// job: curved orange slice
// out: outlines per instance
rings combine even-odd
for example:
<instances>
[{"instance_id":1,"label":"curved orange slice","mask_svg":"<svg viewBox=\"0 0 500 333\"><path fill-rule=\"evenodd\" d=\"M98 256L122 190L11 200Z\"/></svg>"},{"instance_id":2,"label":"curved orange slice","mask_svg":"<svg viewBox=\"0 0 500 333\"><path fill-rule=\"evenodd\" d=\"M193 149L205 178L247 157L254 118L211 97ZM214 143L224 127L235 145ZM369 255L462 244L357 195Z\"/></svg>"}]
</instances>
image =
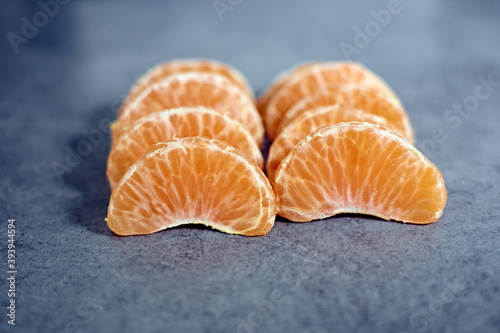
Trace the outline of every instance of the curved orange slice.
<instances>
[{"instance_id":1,"label":"curved orange slice","mask_svg":"<svg viewBox=\"0 0 500 333\"><path fill-rule=\"evenodd\" d=\"M135 161L153 144L175 138L202 136L226 142L238 149L249 160L255 162L261 169L263 165L263 158L259 148L248 132L236 121L220 114L212 110L201 107L187 108L171 109L166 111L155 113L140 119L127 131L121 136L113 147L108 157L107 168L107 175L112 189Z\"/></svg>"},{"instance_id":2,"label":"curved orange slice","mask_svg":"<svg viewBox=\"0 0 500 333\"><path fill-rule=\"evenodd\" d=\"M325 218L341 213L357 213L373 215L388 220L395 220L419 224L431 223L441 216L446 202L447 194L442 176L438 169L406 140L383 126L365 123L351 122L324 127L314 132L296 145L279 166L273 186L277 198L278 214L293 221L302 222Z\"/></svg>"},{"instance_id":3,"label":"curved orange slice","mask_svg":"<svg viewBox=\"0 0 500 333\"><path fill-rule=\"evenodd\" d=\"M352 109L347 109L338 105L321 107L315 108L303 113L299 116L280 133L275 139L270 147L266 167L267 174L272 183L281 160L285 158L292 149L298 143L312 132L322 127L343 122L355 121L386 125L387 121L384 118L370 114L360 110Z\"/></svg>"},{"instance_id":4,"label":"curved orange slice","mask_svg":"<svg viewBox=\"0 0 500 333\"><path fill-rule=\"evenodd\" d=\"M362 110L368 113L383 117L387 120L387 127L397 132L401 135L405 137L413 144L414 140L413 130L407 113L390 98L382 94L376 89L354 84L345 84L347 85L329 86L311 95L304 98L292 107L286 114L281 121L278 132L280 132L297 117L315 107L338 104L346 108L353 108Z\"/></svg>"},{"instance_id":5,"label":"curved orange slice","mask_svg":"<svg viewBox=\"0 0 500 333\"><path fill-rule=\"evenodd\" d=\"M382 79L364 67L359 64L348 62L341 62L339 63L321 63L310 66L307 70L302 70L299 75L294 76L291 80L285 83L273 96L269 102L265 112L264 121L268 135L272 140L275 136L279 128L281 120L294 105L308 95L312 94L330 85L337 85L350 83L359 84L374 88L398 101L396 95Z\"/></svg>"},{"instance_id":6,"label":"curved orange slice","mask_svg":"<svg viewBox=\"0 0 500 333\"><path fill-rule=\"evenodd\" d=\"M317 64L317 62L307 62L295 66L287 70L286 70L274 77L271 84L267 89L259 98L257 101L257 107L260 113L263 117L267 108L268 104L270 100L276 93L280 89L289 81L294 77L305 71L309 70L312 65Z\"/></svg>"},{"instance_id":7,"label":"curved orange slice","mask_svg":"<svg viewBox=\"0 0 500 333\"><path fill-rule=\"evenodd\" d=\"M223 76L237 86L252 99L254 98L253 92L245 77L235 68L229 65L210 59L183 59L181 60L173 60L158 65L151 69L138 79L131 89L123 104L122 110L125 107L150 87L154 84L162 81L171 75L189 72L208 73L217 74Z\"/></svg>"},{"instance_id":8,"label":"curved orange slice","mask_svg":"<svg viewBox=\"0 0 500 333\"><path fill-rule=\"evenodd\" d=\"M168 109L182 107L204 106L213 109L222 114L228 113L229 117L238 121L248 130L260 147L262 143L264 131L262 120L253 103L239 88L223 77L219 75L203 73L185 73L173 75L158 83L154 84L132 102L119 116L117 120L112 126L114 144L117 140L134 122L147 115Z\"/></svg>"},{"instance_id":9,"label":"curved orange slice","mask_svg":"<svg viewBox=\"0 0 500 333\"><path fill-rule=\"evenodd\" d=\"M153 145L146 153L141 156L122 178L112 194L108 208L107 223L110 229L118 235L132 235L149 234L169 228L185 224L203 224L227 233L254 236L266 234L273 226L276 211L275 198L268 180L260 169L241 155L239 151L225 142L199 137L191 137L173 140Z\"/></svg>"}]
</instances>

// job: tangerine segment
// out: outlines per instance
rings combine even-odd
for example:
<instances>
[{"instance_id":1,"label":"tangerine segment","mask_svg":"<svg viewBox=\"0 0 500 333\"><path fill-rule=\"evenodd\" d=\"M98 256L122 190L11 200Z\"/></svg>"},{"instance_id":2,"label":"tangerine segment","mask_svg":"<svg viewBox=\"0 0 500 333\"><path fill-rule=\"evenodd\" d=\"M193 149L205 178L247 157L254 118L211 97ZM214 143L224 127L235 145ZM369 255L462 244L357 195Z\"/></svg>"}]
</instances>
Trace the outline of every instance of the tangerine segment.
<instances>
[{"instance_id":1,"label":"tangerine segment","mask_svg":"<svg viewBox=\"0 0 500 333\"><path fill-rule=\"evenodd\" d=\"M274 77L271 84L263 94L259 98L257 101L257 107L263 118L269 102L276 92L284 86L286 82L290 81L294 77L307 70L313 65L318 62L307 62L295 66L281 73Z\"/></svg>"},{"instance_id":2,"label":"tangerine segment","mask_svg":"<svg viewBox=\"0 0 500 333\"><path fill-rule=\"evenodd\" d=\"M220 75L201 73L184 73L170 76L163 81L154 84L132 102L119 116L116 122L112 126L114 143L132 124L141 118L150 114L172 108L196 106L204 106L213 109L222 114L228 113L230 118L237 120L249 131L260 147L262 142L264 131L262 120L251 99L229 81Z\"/></svg>"},{"instance_id":3,"label":"tangerine segment","mask_svg":"<svg viewBox=\"0 0 500 333\"><path fill-rule=\"evenodd\" d=\"M239 151L225 142L201 137L188 137L155 144L143 154L122 178L112 193L108 209L107 224L112 231L119 235L130 235L149 234L184 224L203 224L227 233L254 236L266 234L273 227L276 211L275 197L268 180L260 169L241 155Z\"/></svg>"},{"instance_id":4,"label":"tangerine segment","mask_svg":"<svg viewBox=\"0 0 500 333\"><path fill-rule=\"evenodd\" d=\"M282 119L295 104L305 97L329 85L337 85L351 83L360 84L374 88L387 95L397 100L396 94L392 91L384 81L366 68L359 64L350 62L341 62L337 63L321 63L311 66L294 77L289 81L272 97L268 104L264 119L266 129L270 138L273 139L277 133Z\"/></svg>"},{"instance_id":5,"label":"tangerine segment","mask_svg":"<svg viewBox=\"0 0 500 333\"><path fill-rule=\"evenodd\" d=\"M297 143L298 143L312 132L322 127L343 122L355 121L386 125L387 123L386 119L381 117L370 114L360 110L352 109L347 109L337 104L337 105L328 106L315 108L303 113L299 116L280 133L275 139L270 147L266 167L268 177L272 181L282 159L284 159Z\"/></svg>"},{"instance_id":6,"label":"tangerine segment","mask_svg":"<svg viewBox=\"0 0 500 333\"><path fill-rule=\"evenodd\" d=\"M383 117L388 121L387 127L397 132L409 140L413 144L414 140L414 136L409 117L402 107L396 104L394 100L382 94L376 89L355 84L345 84L347 85L328 86L312 95L305 97L291 108L286 114L282 120L278 130L280 132L297 117L315 107L337 104L347 108L353 108L362 110L368 113Z\"/></svg>"},{"instance_id":7,"label":"tangerine segment","mask_svg":"<svg viewBox=\"0 0 500 333\"><path fill-rule=\"evenodd\" d=\"M359 213L377 216L384 219L420 224L432 223L440 217L446 202L447 194L442 176L438 169L406 140L383 126L365 123L351 122L324 127L314 132L297 144L281 163L276 174L274 186L278 207L278 214L293 221L302 222L325 218L341 213Z\"/></svg>"},{"instance_id":8,"label":"tangerine segment","mask_svg":"<svg viewBox=\"0 0 500 333\"><path fill-rule=\"evenodd\" d=\"M173 138L179 138L197 136L202 136L227 142L239 150L250 161L254 161L261 169L263 165L263 158L259 148L248 132L236 121L207 108L198 107L196 108L186 108L172 109L150 115L140 119L125 133L121 136L113 147L109 155L107 165L107 173L111 188L114 188L120 179L137 159L151 146L156 143L169 140Z\"/></svg>"},{"instance_id":9,"label":"tangerine segment","mask_svg":"<svg viewBox=\"0 0 500 333\"><path fill-rule=\"evenodd\" d=\"M153 84L160 82L169 76L175 74L190 72L207 73L217 74L223 76L237 86L251 98L253 99L254 94L250 86L244 76L235 68L226 64L221 63L217 61L208 59L184 59L182 60L174 60L160 64L151 69L142 76L138 80L132 87L123 105L126 106L145 91Z\"/></svg>"}]
</instances>

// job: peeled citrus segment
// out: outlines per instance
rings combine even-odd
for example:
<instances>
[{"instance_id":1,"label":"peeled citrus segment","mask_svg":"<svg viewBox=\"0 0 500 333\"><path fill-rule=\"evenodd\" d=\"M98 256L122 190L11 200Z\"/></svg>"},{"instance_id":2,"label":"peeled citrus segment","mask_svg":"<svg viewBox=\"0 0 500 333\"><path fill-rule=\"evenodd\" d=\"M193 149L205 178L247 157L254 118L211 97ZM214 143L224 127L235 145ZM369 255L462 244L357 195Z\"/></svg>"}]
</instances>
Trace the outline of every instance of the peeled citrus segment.
<instances>
[{"instance_id":1,"label":"peeled citrus segment","mask_svg":"<svg viewBox=\"0 0 500 333\"><path fill-rule=\"evenodd\" d=\"M202 224L227 233L251 236L264 235L273 227L276 211L275 198L268 180L260 169L241 155L239 151L225 142L199 137L177 139L153 145L146 153L141 156L122 178L112 193L108 209L107 224L112 231L119 235L132 235L149 234L184 224Z\"/></svg>"},{"instance_id":2,"label":"peeled citrus segment","mask_svg":"<svg viewBox=\"0 0 500 333\"><path fill-rule=\"evenodd\" d=\"M162 81L151 86L132 102L119 116L116 122L112 126L114 144L121 135L135 122L141 118L150 114L168 109L182 107L205 106L223 114L227 113L229 117L238 121L249 131L260 147L263 139L264 130L261 118L252 101L239 88L223 77L219 75L203 73L185 73L173 75Z\"/></svg>"},{"instance_id":3,"label":"peeled citrus segment","mask_svg":"<svg viewBox=\"0 0 500 333\"><path fill-rule=\"evenodd\" d=\"M111 188L114 188L120 179L137 159L153 144L175 138L201 136L226 142L238 149L249 160L255 162L261 169L263 165L263 158L259 148L247 130L238 122L209 109L201 107L172 109L152 114L140 119L127 131L121 136L113 147L109 155L107 165L107 173Z\"/></svg>"},{"instance_id":4,"label":"peeled citrus segment","mask_svg":"<svg viewBox=\"0 0 500 333\"><path fill-rule=\"evenodd\" d=\"M447 194L442 176L438 169L406 140L383 126L365 123L351 122L324 127L314 132L297 144L279 166L273 186L277 198L278 214L292 221L303 222L329 217L341 213L359 213L377 216L383 219L422 224L434 222L441 216L446 202Z\"/></svg>"},{"instance_id":5,"label":"peeled citrus segment","mask_svg":"<svg viewBox=\"0 0 500 333\"><path fill-rule=\"evenodd\" d=\"M315 107L338 104L346 108L353 108L362 110L368 113L383 117L388 121L387 127L397 132L409 140L413 144L414 140L414 136L409 117L403 108L395 103L393 99L380 93L377 89L355 84L347 84L345 85L329 86L324 88L309 96L307 96L297 103L284 115L277 132L280 132L297 117Z\"/></svg>"},{"instance_id":6,"label":"peeled citrus segment","mask_svg":"<svg viewBox=\"0 0 500 333\"><path fill-rule=\"evenodd\" d=\"M270 100L274 95L280 89L289 81L294 77L307 70L313 65L318 62L308 62L301 64L297 65L279 74L273 79L271 84L263 94L259 98L257 101L257 107L263 118L268 105Z\"/></svg>"},{"instance_id":7,"label":"peeled citrus segment","mask_svg":"<svg viewBox=\"0 0 500 333\"><path fill-rule=\"evenodd\" d=\"M299 75L294 76L291 80L287 81L273 96L270 100L265 112L264 121L268 135L273 140L280 126L281 120L292 107L303 98L329 85L352 84L359 84L374 88L387 95L397 100L397 96L382 79L361 65L349 62L341 62L337 63L319 63L311 66L306 70L302 70Z\"/></svg>"},{"instance_id":8,"label":"peeled citrus segment","mask_svg":"<svg viewBox=\"0 0 500 333\"><path fill-rule=\"evenodd\" d=\"M208 73L217 74L223 76L237 86L251 98L255 97L251 88L244 76L235 68L226 64L224 64L214 60L204 59L184 59L182 60L174 60L160 64L151 69L141 77L139 79L132 87L123 105L125 107L145 91L152 85L162 81L171 75L189 72Z\"/></svg>"},{"instance_id":9,"label":"peeled citrus segment","mask_svg":"<svg viewBox=\"0 0 500 333\"><path fill-rule=\"evenodd\" d=\"M272 183L277 169L281 160L285 158L292 149L298 143L312 132L322 127L343 122L355 121L386 125L387 121L384 118L373 115L360 110L352 109L347 109L337 104L337 105L314 108L306 112L302 113L277 136L270 147L266 166L267 174Z\"/></svg>"}]
</instances>

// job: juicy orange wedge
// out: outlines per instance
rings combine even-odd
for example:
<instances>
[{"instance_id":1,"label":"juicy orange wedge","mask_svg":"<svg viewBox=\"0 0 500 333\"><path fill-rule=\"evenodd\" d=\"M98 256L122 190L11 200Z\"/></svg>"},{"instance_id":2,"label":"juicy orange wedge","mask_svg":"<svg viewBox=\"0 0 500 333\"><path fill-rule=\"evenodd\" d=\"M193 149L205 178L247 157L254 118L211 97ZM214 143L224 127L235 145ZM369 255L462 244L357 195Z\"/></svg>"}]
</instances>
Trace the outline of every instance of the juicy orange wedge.
<instances>
[{"instance_id":1,"label":"juicy orange wedge","mask_svg":"<svg viewBox=\"0 0 500 333\"><path fill-rule=\"evenodd\" d=\"M153 144L175 138L201 136L226 142L240 150L242 154L262 168L264 161L259 148L247 130L238 122L209 109L201 107L184 108L172 109L152 114L140 119L127 131L121 136L112 148L108 157L107 168L107 174L112 190L120 179L135 161Z\"/></svg>"},{"instance_id":2,"label":"juicy orange wedge","mask_svg":"<svg viewBox=\"0 0 500 333\"><path fill-rule=\"evenodd\" d=\"M257 101L257 106L260 113L265 118L265 113L267 109L269 102L274 95L288 82L302 73L308 71L312 65L317 64L317 62L307 62L305 63L299 64L291 68L286 70L279 74L273 79L271 84L266 90L259 98Z\"/></svg>"},{"instance_id":3,"label":"juicy orange wedge","mask_svg":"<svg viewBox=\"0 0 500 333\"><path fill-rule=\"evenodd\" d=\"M352 121L365 122L377 124L387 125L387 119L370 114L360 110L352 109L347 109L338 104L334 105L315 108L301 114L278 135L270 146L266 167L267 174L272 183L276 171L282 159L284 159L297 143L298 143L312 132L322 127L343 122L348 122Z\"/></svg>"},{"instance_id":4,"label":"juicy orange wedge","mask_svg":"<svg viewBox=\"0 0 500 333\"><path fill-rule=\"evenodd\" d=\"M278 214L292 221L302 222L325 218L341 213L357 213L377 216L383 219L422 224L434 222L441 216L446 202L447 194L441 172L405 139L383 126L357 122L350 122L324 127L314 132L298 143L281 163L277 171L273 187L277 198Z\"/></svg>"},{"instance_id":5,"label":"juicy orange wedge","mask_svg":"<svg viewBox=\"0 0 500 333\"><path fill-rule=\"evenodd\" d=\"M132 87L123 104L122 110L136 98L154 84L162 81L169 76L182 73L192 72L217 74L223 76L237 86L251 98L253 99L253 92L245 77L235 68L229 65L210 59L182 59L180 60L172 60L158 65L149 70L141 77L137 81Z\"/></svg>"},{"instance_id":6,"label":"juicy orange wedge","mask_svg":"<svg viewBox=\"0 0 500 333\"><path fill-rule=\"evenodd\" d=\"M251 99L237 87L223 76L205 73L195 73L191 72L169 76L164 80L151 86L126 107L112 126L113 136L113 146L118 138L138 120L150 114L168 109L182 107L205 106L223 114L227 113L229 117L240 122L250 133L259 146L262 144L264 131L262 120Z\"/></svg>"},{"instance_id":7,"label":"juicy orange wedge","mask_svg":"<svg viewBox=\"0 0 500 333\"><path fill-rule=\"evenodd\" d=\"M140 157L121 179L112 193L108 209L107 224L112 231L119 235L134 235L149 234L162 230L185 224L202 224L227 233L251 236L265 235L272 228L276 212L275 197L268 180L263 173L254 163L250 162L236 149L225 142L199 137L190 137L172 140L154 145Z\"/></svg>"},{"instance_id":8,"label":"juicy orange wedge","mask_svg":"<svg viewBox=\"0 0 500 333\"><path fill-rule=\"evenodd\" d=\"M267 104L264 119L265 127L270 138L273 140L279 129L281 120L294 105L305 97L331 85L352 84L359 84L365 86L374 88L397 101L399 101L396 95L386 83L379 77L366 68L359 64L350 62L340 62L338 63L317 63L305 68L299 69L298 74L294 75L277 90Z\"/></svg>"},{"instance_id":9,"label":"juicy orange wedge","mask_svg":"<svg viewBox=\"0 0 500 333\"><path fill-rule=\"evenodd\" d=\"M277 133L281 132L288 124L305 112L307 112L312 108L323 106L339 104L345 108L352 108L362 110L368 113L385 118L388 123L388 127L409 140L413 145L414 139L413 129L410 123L410 119L405 110L394 101L394 99L380 93L377 89L355 84L345 84L347 85L329 86L311 95L305 97L288 111L281 121Z\"/></svg>"}]
</instances>

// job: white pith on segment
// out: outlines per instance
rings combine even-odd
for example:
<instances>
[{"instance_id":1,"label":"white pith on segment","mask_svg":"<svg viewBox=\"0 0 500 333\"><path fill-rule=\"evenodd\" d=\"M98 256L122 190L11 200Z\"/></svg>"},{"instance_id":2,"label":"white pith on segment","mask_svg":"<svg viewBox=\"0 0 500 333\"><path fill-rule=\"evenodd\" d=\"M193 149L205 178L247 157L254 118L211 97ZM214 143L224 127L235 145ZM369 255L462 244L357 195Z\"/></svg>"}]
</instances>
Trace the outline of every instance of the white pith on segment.
<instances>
[{"instance_id":1,"label":"white pith on segment","mask_svg":"<svg viewBox=\"0 0 500 333\"><path fill-rule=\"evenodd\" d=\"M125 107L125 109L120 113L116 122L113 127L120 130L118 135L114 130L115 141L138 120L144 116L170 108L203 106L211 108L222 114L227 114L233 119L237 120L249 131L256 142L260 145L262 142L264 131L262 120L251 99L236 86L224 77L216 74L202 73L193 73L189 72L169 76L165 79L152 85ZM215 105L207 105L200 93L202 88L206 94L219 97L223 90L225 98ZM190 97L189 106L187 101L179 102L179 97L185 96L188 93ZM186 89L186 84L190 84L189 92ZM148 98L152 96L156 96L154 100ZM203 99L203 101L197 101L197 99Z\"/></svg>"},{"instance_id":2,"label":"white pith on segment","mask_svg":"<svg viewBox=\"0 0 500 333\"><path fill-rule=\"evenodd\" d=\"M214 139L225 141L237 148L250 160L255 162L259 167L263 168L263 158L259 148L249 132L237 121L205 107L187 107L167 110L149 115L138 120L128 131L121 135L113 146L108 159L107 172L111 187L114 188L121 177L136 160L153 144L175 138L190 136L204 136Z\"/></svg>"},{"instance_id":3,"label":"white pith on segment","mask_svg":"<svg viewBox=\"0 0 500 333\"><path fill-rule=\"evenodd\" d=\"M149 233L188 223L197 223L207 225L222 232L255 235L253 230L269 230L274 222L275 214L274 195L267 179L260 169L244 157L234 148L224 142L197 137L173 140L155 145L137 161L123 177L113 192L108 213L108 224L115 233L125 235ZM220 164L222 160L229 160L240 169L244 167L245 172L237 177L230 178L232 170ZM174 186L173 177L184 177L197 184L197 188L186 188L182 186ZM206 164L206 168L215 174L196 174L196 163L201 157ZM214 191L223 192L225 200L215 202L210 194ZM235 219L223 220L224 214L239 214ZM123 206L125 202L134 203L129 207L121 207L115 212L115 203ZM140 183L136 183L137 171L142 175ZM181 163L188 163L187 168L178 169ZM248 183L248 186L236 186L239 182ZM168 198L168 202L161 200L162 196ZM226 177L221 177L221 170L225 173ZM182 201L185 207L177 207ZM150 206L154 202L160 203L156 206ZM229 203L237 207L226 207ZM128 187L132 187L134 191L128 191ZM124 212L121 216L116 212ZM127 193L134 193L133 197ZM238 224L239 228L233 228Z\"/></svg>"},{"instance_id":4,"label":"white pith on segment","mask_svg":"<svg viewBox=\"0 0 500 333\"><path fill-rule=\"evenodd\" d=\"M356 121L387 125L386 119L360 110L343 107L342 105L336 104L334 105L317 107L309 110L301 114L280 133L278 135L270 146L266 168L268 176L273 183L274 176L280 161L287 156L294 146L312 132L322 127L342 122Z\"/></svg>"},{"instance_id":5,"label":"white pith on segment","mask_svg":"<svg viewBox=\"0 0 500 333\"><path fill-rule=\"evenodd\" d=\"M301 222L324 218L341 213L362 213L395 220L413 223L428 223L433 221L422 220L427 211L422 211L422 207L437 207L437 211L432 214L436 218L441 216L446 200L446 193L443 179L438 169L406 140L388 129L378 125L351 122L334 125L317 130L297 144L279 166L274 183L275 192L277 196L278 214L294 221ZM349 131L363 132L360 140L372 140L371 133L376 135L371 142L351 142L352 134L349 138L342 136ZM413 195L407 198L401 195L392 196L392 194L401 193L405 186L416 191L408 191ZM370 150L359 149L356 154L344 149L355 145L361 147L368 145ZM439 193L438 204L434 204L426 196L435 192ZM384 151L384 146L390 142L398 144L394 151ZM359 162L369 163L368 174L360 174L359 168L367 167ZM314 200L300 202L299 192L303 198L314 198ZM320 151L311 150L312 144L321 147ZM327 175L317 172L321 168L328 170ZM294 172L302 170L300 177L294 177ZM334 174L333 169L340 170L340 174ZM386 201L393 196L395 202ZM415 216L406 220L405 216ZM383 186L388 182L392 186ZM403 211L398 207L407 207Z\"/></svg>"},{"instance_id":6,"label":"white pith on segment","mask_svg":"<svg viewBox=\"0 0 500 333\"><path fill-rule=\"evenodd\" d=\"M124 104L125 105L131 102L136 97L142 93L149 86L164 79L164 71L167 69L171 69L172 75L189 72L206 73L211 73L221 75L220 72L229 71L232 81L240 88L252 99L254 98L253 90L244 76L237 68L231 66L212 59L199 59L193 58L191 59L173 59L167 62L159 64L151 68L143 75L142 75L130 89ZM213 68L213 71L204 71L202 66ZM176 73L176 69L181 71Z\"/></svg>"},{"instance_id":7,"label":"white pith on segment","mask_svg":"<svg viewBox=\"0 0 500 333\"><path fill-rule=\"evenodd\" d=\"M394 99L389 96L380 93L378 89L358 84L349 83L335 86L328 86L310 95L306 96L289 109L280 122L277 133L279 133L296 118L313 107L339 104L343 106L362 110L368 113L384 117L387 119L390 125L388 127L404 136L413 144L414 138L413 130L409 120L409 116L402 107L398 105Z\"/></svg>"},{"instance_id":8,"label":"white pith on segment","mask_svg":"<svg viewBox=\"0 0 500 333\"><path fill-rule=\"evenodd\" d=\"M299 70L296 75L291 75L289 80L283 84L283 86L276 91L270 99L264 114L266 130L271 139L273 139L279 127L281 120L292 106L307 95L311 94L320 89L332 84L357 83L376 88L398 100L396 95L382 79L362 65L351 62L324 62L310 65L303 70ZM300 94L290 94L291 88L299 88ZM308 85L314 83L312 87Z\"/></svg>"}]
</instances>

